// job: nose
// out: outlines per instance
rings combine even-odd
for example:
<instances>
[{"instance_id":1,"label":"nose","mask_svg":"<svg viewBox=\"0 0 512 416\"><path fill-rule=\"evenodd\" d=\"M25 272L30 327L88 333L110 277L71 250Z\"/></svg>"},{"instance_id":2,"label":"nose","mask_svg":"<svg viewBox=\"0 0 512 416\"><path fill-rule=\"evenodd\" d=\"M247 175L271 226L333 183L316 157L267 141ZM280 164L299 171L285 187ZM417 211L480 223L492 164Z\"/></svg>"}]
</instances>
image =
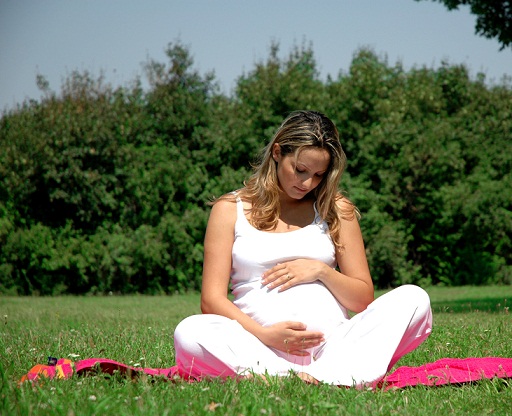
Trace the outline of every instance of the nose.
<instances>
[{"instance_id":1,"label":"nose","mask_svg":"<svg viewBox=\"0 0 512 416\"><path fill-rule=\"evenodd\" d=\"M302 186L305 188L311 188L314 182L313 181L313 177L310 176L302 181Z\"/></svg>"}]
</instances>

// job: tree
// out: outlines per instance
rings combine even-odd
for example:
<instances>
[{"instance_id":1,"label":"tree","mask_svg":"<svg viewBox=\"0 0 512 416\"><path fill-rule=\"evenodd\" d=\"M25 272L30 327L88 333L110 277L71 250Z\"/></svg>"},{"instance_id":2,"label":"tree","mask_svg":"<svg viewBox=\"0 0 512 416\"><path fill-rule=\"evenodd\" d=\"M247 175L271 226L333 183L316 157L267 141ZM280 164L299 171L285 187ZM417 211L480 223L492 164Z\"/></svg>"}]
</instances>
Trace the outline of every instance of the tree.
<instances>
[{"instance_id":1,"label":"tree","mask_svg":"<svg viewBox=\"0 0 512 416\"><path fill-rule=\"evenodd\" d=\"M489 87L482 78L472 80L465 66L443 64L437 69L417 68L407 71L399 63L392 65L366 48L356 53L348 71L324 82L320 79L311 47L296 47L284 59L278 56L278 44L271 47L269 57L241 76L231 97L219 93L213 74L202 75L195 69L187 48L180 44L169 44L167 65L151 61L147 66L151 89L145 93L137 82L133 88L114 89L87 73L73 72L63 83L61 93L53 93L42 75L36 80L45 94L40 102L32 101L0 116L0 294L123 293L171 293L200 289L204 232L211 198L241 187L250 173L249 166L287 113L298 108L312 108L327 113L338 127L349 165L340 185L362 212L361 225L366 244L366 252L376 287L383 288L405 283L462 285L512 282L512 121L510 115L511 83Z\"/></svg>"},{"instance_id":2,"label":"tree","mask_svg":"<svg viewBox=\"0 0 512 416\"><path fill-rule=\"evenodd\" d=\"M470 5L471 13L477 16L475 32L488 38L497 38L501 45L501 50L512 44L512 2L508 0L434 0L444 4L450 10L457 10L460 5Z\"/></svg>"}]
</instances>

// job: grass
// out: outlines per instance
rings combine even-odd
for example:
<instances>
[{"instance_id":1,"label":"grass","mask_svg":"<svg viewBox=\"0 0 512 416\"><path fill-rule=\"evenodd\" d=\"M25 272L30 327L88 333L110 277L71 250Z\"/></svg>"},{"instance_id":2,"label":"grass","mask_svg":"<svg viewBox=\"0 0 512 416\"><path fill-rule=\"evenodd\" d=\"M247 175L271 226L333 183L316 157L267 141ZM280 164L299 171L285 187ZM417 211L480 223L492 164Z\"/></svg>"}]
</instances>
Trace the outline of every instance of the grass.
<instances>
[{"instance_id":1,"label":"grass","mask_svg":"<svg viewBox=\"0 0 512 416\"><path fill-rule=\"evenodd\" d=\"M169 367L174 364L173 331L179 321L190 314L198 313L199 297L196 293L181 296L157 297L136 296L28 298L0 297L0 415L164 415L168 414L199 415L221 414L234 415L365 415L484 414L503 415L512 414L512 386L510 380L496 379L461 386L429 387L420 386L394 391L362 391L322 385L318 386L307 385L296 378L271 379L267 385L257 380L190 383L183 382L171 383L158 378L142 378L134 382L120 376L73 377L69 380L48 380L33 386L28 384L18 387L18 381L34 364L46 363L48 355L65 358L71 355L76 360L93 357L103 357L129 364L150 367ZM415 351L404 358L397 364L414 366L446 357L472 357L493 356L512 357L512 328L509 307L512 302L512 287L508 286L485 287L429 288L434 314L434 330L429 339Z\"/></svg>"}]
</instances>

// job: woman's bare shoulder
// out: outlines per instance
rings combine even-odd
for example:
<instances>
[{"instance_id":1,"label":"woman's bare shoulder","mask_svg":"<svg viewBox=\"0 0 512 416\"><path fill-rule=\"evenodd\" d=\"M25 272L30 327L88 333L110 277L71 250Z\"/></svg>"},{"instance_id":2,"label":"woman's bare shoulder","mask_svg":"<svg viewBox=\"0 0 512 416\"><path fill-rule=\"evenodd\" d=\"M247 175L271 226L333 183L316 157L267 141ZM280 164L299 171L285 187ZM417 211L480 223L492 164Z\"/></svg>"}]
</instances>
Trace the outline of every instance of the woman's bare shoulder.
<instances>
[{"instance_id":1,"label":"woman's bare shoulder","mask_svg":"<svg viewBox=\"0 0 512 416\"><path fill-rule=\"evenodd\" d=\"M345 196L340 193L337 198L336 203L339 213L341 220L351 221L355 219L359 219L360 215L359 211L353 202Z\"/></svg>"},{"instance_id":2,"label":"woman's bare shoulder","mask_svg":"<svg viewBox=\"0 0 512 416\"><path fill-rule=\"evenodd\" d=\"M216 199L213 203L212 210L211 209L210 219L217 219L234 223L237 213L236 209L238 197L235 193L228 193Z\"/></svg>"},{"instance_id":3,"label":"woman's bare shoulder","mask_svg":"<svg viewBox=\"0 0 512 416\"><path fill-rule=\"evenodd\" d=\"M252 203L250 199L244 194L243 189L235 191L225 194L213 201L212 206L219 204L224 208L221 209L233 209L237 202L241 201L243 205L245 210L250 210L252 207Z\"/></svg>"}]
</instances>

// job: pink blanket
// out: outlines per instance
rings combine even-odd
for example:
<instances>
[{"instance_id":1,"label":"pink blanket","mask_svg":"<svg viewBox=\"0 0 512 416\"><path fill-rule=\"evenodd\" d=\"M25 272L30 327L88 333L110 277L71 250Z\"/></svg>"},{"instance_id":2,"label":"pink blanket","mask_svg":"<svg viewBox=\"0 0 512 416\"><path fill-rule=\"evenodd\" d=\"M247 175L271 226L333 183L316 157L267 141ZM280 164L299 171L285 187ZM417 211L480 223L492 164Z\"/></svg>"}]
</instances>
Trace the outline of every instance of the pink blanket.
<instances>
[{"instance_id":1,"label":"pink blanket","mask_svg":"<svg viewBox=\"0 0 512 416\"><path fill-rule=\"evenodd\" d=\"M447 384L456 384L473 382L481 379L502 378L508 378L512 377L512 358L487 357L483 358L467 358L463 359L453 358L444 358L431 363L416 367L403 366L398 368L393 372L385 377L383 381L379 384L386 389L393 388L400 388L418 385L437 386Z\"/></svg>"},{"instance_id":2,"label":"pink blanket","mask_svg":"<svg viewBox=\"0 0 512 416\"><path fill-rule=\"evenodd\" d=\"M483 358L446 358L417 367L411 367L403 366L398 368L379 382L374 384L375 388L391 389L417 385L436 386L450 384L470 383L481 379L502 378L512 378L512 358L485 357ZM134 377L146 374L150 376L160 376L166 379L181 379L191 381L186 374L181 374L176 366L165 368L143 368L129 366L112 360L100 358L92 358L73 363L67 359L54 360L50 365L35 365L20 381L34 381L41 377L54 378L70 378L74 372L80 375L92 372L98 372L112 374L116 371Z\"/></svg>"}]
</instances>

